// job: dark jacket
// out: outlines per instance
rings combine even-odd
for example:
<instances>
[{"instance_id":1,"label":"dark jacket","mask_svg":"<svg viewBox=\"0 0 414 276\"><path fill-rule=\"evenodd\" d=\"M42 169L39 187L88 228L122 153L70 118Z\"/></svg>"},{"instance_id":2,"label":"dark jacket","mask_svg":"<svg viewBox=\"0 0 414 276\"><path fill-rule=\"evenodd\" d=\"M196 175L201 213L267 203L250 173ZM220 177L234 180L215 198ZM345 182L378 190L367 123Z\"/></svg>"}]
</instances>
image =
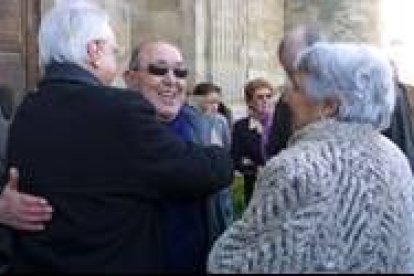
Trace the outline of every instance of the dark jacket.
<instances>
[{"instance_id":1,"label":"dark jacket","mask_svg":"<svg viewBox=\"0 0 414 276\"><path fill-rule=\"evenodd\" d=\"M232 139L231 153L233 158L236 170L240 172L244 175L256 175L258 166L264 166L265 160L261 146L261 134L255 129L249 129L249 119L250 118L246 117L235 122L233 130Z\"/></svg>"},{"instance_id":2,"label":"dark jacket","mask_svg":"<svg viewBox=\"0 0 414 276\"><path fill-rule=\"evenodd\" d=\"M15 242L15 257L13 267L15 272L55 271L60 272L138 272L161 271L161 225L159 211L160 202L167 198L186 199L202 197L230 184L232 177L231 163L226 151L213 147L209 148L183 142L157 121L152 106L140 96L125 90L101 86L95 77L77 66L68 64L55 64L47 68L45 79L40 83L38 92L27 97L19 108L11 126L8 152L10 160L8 165L16 165L20 170L22 191L42 196L48 199L54 208L53 218L45 231L33 234L17 232Z\"/></svg>"},{"instance_id":3,"label":"dark jacket","mask_svg":"<svg viewBox=\"0 0 414 276\"><path fill-rule=\"evenodd\" d=\"M287 143L293 131L292 130L291 121L292 117L291 112L289 106L282 97L275 105L272 121L271 127L269 133L268 142L266 145L266 159L269 159L278 154L279 152L287 147Z\"/></svg>"},{"instance_id":4,"label":"dark jacket","mask_svg":"<svg viewBox=\"0 0 414 276\"><path fill-rule=\"evenodd\" d=\"M166 263L169 272L194 272L199 273L205 271L205 265L207 261L207 255L211 247L218 236L222 234L232 219L231 194L228 187L210 196L185 202L181 201L173 201L165 202L164 211L164 219L166 224L164 228L166 242L166 246L164 250L166 254ZM205 116L194 108L188 105L184 105L175 120L168 124L173 132L180 136L183 140L187 140L198 144L211 145L210 136L215 123L211 118ZM231 143L227 140L227 144Z\"/></svg>"},{"instance_id":5,"label":"dark jacket","mask_svg":"<svg viewBox=\"0 0 414 276\"><path fill-rule=\"evenodd\" d=\"M414 132L413 127L412 116L406 89L403 84L397 84L395 88L396 97L396 101L394 110L389 127L383 131L383 134L395 143L404 153L409 161L412 170L414 170Z\"/></svg>"},{"instance_id":6,"label":"dark jacket","mask_svg":"<svg viewBox=\"0 0 414 276\"><path fill-rule=\"evenodd\" d=\"M162 251L165 255L165 266L168 272L175 273L201 273L205 271L205 267L207 256L207 228L208 222L206 216L206 197L186 201L176 200L165 201L162 206L163 210L162 214L164 224L163 229L164 247ZM174 119L166 124L171 130L174 133L183 140L196 143L201 143L199 130L201 122L190 107L184 105Z\"/></svg>"},{"instance_id":7,"label":"dark jacket","mask_svg":"<svg viewBox=\"0 0 414 276\"><path fill-rule=\"evenodd\" d=\"M264 152L262 146L262 134L255 128L249 128L250 120L248 116L235 122L232 135L231 155L235 164L235 169L243 175L244 201L247 206L254 190L254 183L255 183L259 167L263 166L265 162Z\"/></svg>"}]
</instances>

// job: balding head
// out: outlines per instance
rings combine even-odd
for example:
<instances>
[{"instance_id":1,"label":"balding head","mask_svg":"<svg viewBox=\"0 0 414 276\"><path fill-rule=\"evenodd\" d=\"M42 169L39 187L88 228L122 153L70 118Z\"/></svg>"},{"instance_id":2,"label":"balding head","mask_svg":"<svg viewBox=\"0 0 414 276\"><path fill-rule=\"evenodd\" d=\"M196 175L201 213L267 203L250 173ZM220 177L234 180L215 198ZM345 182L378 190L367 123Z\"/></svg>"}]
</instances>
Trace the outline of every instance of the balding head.
<instances>
[{"instance_id":1,"label":"balding head","mask_svg":"<svg viewBox=\"0 0 414 276\"><path fill-rule=\"evenodd\" d=\"M291 76L293 72L294 63L299 52L307 47L312 45L317 42L326 40L324 36L318 28L314 26L308 25L299 25L286 33L281 42L278 50L279 60L287 74Z\"/></svg>"},{"instance_id":2,"label":"balding head","mask_svg":"<svg viewBox=\"0 0 414 276\"><path fill-rule=\"evenodd\" d=\"M170 43L161 41L143 42L133 50L129 65L129 69L124 73L124 77L127 87L140 93L151 103L153 104L157 112L159 118L164 121L171 121L176 117L185 100L187 85L186 79L188 72L186 65L181 52L176 46Z\"/></svg>"},{"instance_id":3,"label":"balding head","mask_svg":"<svg viewBox=\"0 0 414 276\"><path fill-rule=\"evenodd\" d=\"M161 50L166 50L169 52L173 52L182 59L182 54L178 47L168 42L162 41L146 41L141 43L133 49L130 60L129 65L129 70L137 70L153 56L159 57L158 56L157 52Z\"/></svg>"}]
</instances>

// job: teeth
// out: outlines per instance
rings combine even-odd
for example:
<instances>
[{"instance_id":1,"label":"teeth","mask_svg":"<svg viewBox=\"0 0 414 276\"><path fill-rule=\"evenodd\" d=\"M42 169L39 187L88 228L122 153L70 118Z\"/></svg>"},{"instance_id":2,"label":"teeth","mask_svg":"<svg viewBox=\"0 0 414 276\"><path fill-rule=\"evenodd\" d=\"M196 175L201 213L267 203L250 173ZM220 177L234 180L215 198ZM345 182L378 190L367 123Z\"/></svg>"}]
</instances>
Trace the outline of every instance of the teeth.
<instances>
[{"instance_id":1,"label":"teeth","mask_svg":"<svg viewBox=\"0 0 414 276\"><path fill-rule=\"evenodd\" d=\"M178 94L173 91L163 91L158 94L162 97L173 98L175 98L177 96L177 95Z\"/></svg>"},{"instance_id":2,"label":"teeth","mask_svg":"<svg viewBox=\"0 0 414 276\"><path fill-rule=\"evenodd\" d=\"M177 98L177 93L176 93L172 91L163 91L158 94L162 100L164 104L171 105L173 105L175 102Z\"/></svg>"}]
</instances>

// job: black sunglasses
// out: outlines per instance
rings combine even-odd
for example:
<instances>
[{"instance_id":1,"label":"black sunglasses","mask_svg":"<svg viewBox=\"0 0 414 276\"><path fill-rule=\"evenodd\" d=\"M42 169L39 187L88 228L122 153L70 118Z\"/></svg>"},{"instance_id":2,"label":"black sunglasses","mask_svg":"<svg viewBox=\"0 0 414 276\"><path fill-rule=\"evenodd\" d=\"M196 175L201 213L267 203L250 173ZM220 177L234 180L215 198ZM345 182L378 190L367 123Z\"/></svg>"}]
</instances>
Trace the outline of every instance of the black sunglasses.
<instances>
[{"instance_id":1,"label":"black sunglasses","mask_svg":"<svg viewBox=\"0 0 414 276\"><path fill-rule=\"evenodd\" d=\"M149 64L147 68L147 72L152 75L157 76L163 76L167 74L170 69L172 70L175 77L178 78L184 79L185 78L188 76L188 69L184 68L170 68L166 66L163 65Z\"/></svg>"}]
</instances>

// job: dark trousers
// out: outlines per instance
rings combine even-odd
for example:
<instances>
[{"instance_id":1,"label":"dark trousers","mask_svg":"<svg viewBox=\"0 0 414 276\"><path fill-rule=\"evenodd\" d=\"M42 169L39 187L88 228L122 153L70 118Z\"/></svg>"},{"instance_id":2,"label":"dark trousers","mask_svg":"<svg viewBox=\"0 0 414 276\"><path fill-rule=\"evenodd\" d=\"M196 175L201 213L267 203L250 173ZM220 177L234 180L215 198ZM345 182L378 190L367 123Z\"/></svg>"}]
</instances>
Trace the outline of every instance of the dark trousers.
<instances>
[{"instance_id":1,"label":"dark trousers","mask_svg":"<svg viewBox=\"0 0 414 276\"><path fill-rule=\"evenodd\" d=\"M13 246L12 239L12 235L11 230L4 226L1 226L0 229L0 274L2 275L6 273L8 273L11 264L12 256L12 250Z\"/></svg>"},{"instance_id":2,"label":"dark trousers","mask_svg":"<svg viewBox=\"0 0 414 276\"><path fill-rule=\"evenodd\" d=\"M244 175L244 197L245 205L247 206L252 196L253 190L254 190L254 186L256 179L256 174L250 174L248 175Z\"/></svg>"}]
</instances>

